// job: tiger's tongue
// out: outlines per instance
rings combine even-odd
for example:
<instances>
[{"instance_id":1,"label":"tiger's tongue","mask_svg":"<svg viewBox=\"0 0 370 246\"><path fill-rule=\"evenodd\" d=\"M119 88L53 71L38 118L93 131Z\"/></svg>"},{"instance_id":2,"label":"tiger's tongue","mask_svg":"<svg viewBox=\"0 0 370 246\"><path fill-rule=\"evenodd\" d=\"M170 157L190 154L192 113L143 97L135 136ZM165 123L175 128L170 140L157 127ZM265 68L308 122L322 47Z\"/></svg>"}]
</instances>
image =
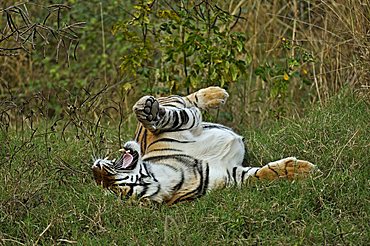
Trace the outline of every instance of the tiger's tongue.
<instances>
[{"instance_id":1,"label":"tiger's tongue","mask_svg":"<svg viewBox=\"0 0 370 246\"><path fill-rule=\"evenodd\" d=\"M133 156L131 154L127 153L125 153L122 158L122 167L124 168L128 168L131 164L133 160Z\"/></svg>"}]
</instances>

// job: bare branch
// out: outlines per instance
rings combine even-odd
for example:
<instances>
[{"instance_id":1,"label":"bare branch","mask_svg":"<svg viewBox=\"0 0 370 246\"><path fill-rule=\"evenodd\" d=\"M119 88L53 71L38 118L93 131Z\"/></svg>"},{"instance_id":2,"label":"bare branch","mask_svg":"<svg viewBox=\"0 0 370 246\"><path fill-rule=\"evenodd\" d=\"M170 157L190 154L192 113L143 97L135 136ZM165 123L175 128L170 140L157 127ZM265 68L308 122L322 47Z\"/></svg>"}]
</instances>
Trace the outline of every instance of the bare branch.
<instances>
[{"instance_id":1,"label":"bare branch","mask_svg":"<svg viewBox=\"0 0 370 246\"><path fill-rule=\"evenodd\" d=\"M65 11L69 11L72 7L62 4L53 4L48 6L40 5L35 6L39 9L46 10L46 14L41 23L37 22L31 18L31 17L26 6L33 3L22 3L7 7L3 9L0 9L0 13L4 15L6 19L4 27L0 27L1 31L0 48L0 56L12 56L19 55L19 52L15 53L10 51L22 51L31 54L32 51L42 48L46 52L47 46L55 45L57 50L56 57L57 61L59 58L59 50L62 46L65 49L67 62L69 63L70 52L72 53L75 60L77 59L76 52L80 37L80 33L76 30L84 27L85 22L65 23L62 24L63 17ZM71 43L75 44L73 49ZM50 40L50 36L55 38Z\"/></svg>"}]
</instances>

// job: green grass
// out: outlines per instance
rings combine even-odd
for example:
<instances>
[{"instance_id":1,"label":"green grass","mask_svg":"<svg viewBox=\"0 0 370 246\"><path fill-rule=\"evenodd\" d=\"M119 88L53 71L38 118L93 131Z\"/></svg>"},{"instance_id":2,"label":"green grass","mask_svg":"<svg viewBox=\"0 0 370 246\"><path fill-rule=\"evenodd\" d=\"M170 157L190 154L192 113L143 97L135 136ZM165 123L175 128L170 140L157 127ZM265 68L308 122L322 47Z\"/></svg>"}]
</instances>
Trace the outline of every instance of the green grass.
<instances>
[{"instance_id":1,"label":"green grass","mask_svg":"<svg viewBox=\"0 0 370 246\"><path fill-rule=\"evenodd\" d=\"M122 244L137 245L223 245L227 244L300 245L326 244L337 245L364 245L370 243L369 212L370 207L369 180L370 175L369 162L369 104L350 93L341 93L321 109L314 108L301 119L286 119L259 129L246 129L242 132L248 143L251 164L261 165L273 160L291 155L317 163L322 173L310 179L297 181L251 182L242 189L232 188L214 191L197 200L172 206L144 207L122 202L95 185L90 170L91 151L84 139L76 139L72 131L66 133L66 143L62 140L60 129L47 135L37 132L32 138L30 130L22 134L13 130L1 132L0 197L0 240L4 245L31 244L45 245L71 243L82 245ZM106 139L117 140L116 131L111 130Z\"/></svg>"}]
</instances>

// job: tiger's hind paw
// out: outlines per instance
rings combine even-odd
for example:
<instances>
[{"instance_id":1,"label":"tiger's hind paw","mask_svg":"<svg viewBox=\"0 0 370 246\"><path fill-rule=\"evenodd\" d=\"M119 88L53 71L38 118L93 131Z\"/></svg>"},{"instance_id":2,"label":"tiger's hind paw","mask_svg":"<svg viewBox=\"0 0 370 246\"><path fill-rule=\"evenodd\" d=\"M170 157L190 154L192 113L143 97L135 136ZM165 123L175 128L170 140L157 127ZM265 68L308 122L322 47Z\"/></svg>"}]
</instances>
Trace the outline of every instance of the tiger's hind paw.
<instances>
[{"instance_id":1,"label":"tiger's hind paw","mask_svg":"<svg viewBox=\"0 0 370 246\"><path fill-rule=\"evenodd\" d=\"M281 178L293 179L298 178L306 177L318 170L317 166L307 161L299 160L294 157L289 157L284 159L272 162L264 166L256 173L256 177L260 179L271 180Z\"/></svg>"},{"instance_id":2,"label":"tiger's hind paw","mask_svg":"<svg viewBox=\"0 0 370 246\"><path fill-rule=\"evenodd\" d=\"M205 109L210 109L217 108L221 105L225 103L229 95L226 91L226 90L219 87L209 87L207 88L201 89L198 91L190 95L189 98L198 108Z\"/></svg>"},{"instance_id":3,"label":"tiger's hind paw","mask_svg":"<svg viewBox=\"0 0 370 246\"><path fill-rule=\"evenodd\" d=\"M133 111L134 111L138 119L144 126L146 128L150 130L156 130L156 126L165 112L165 109L159 105L158 101L152 96L144 96L137 101L133 107Z\"/></svg>"}]
</instances>

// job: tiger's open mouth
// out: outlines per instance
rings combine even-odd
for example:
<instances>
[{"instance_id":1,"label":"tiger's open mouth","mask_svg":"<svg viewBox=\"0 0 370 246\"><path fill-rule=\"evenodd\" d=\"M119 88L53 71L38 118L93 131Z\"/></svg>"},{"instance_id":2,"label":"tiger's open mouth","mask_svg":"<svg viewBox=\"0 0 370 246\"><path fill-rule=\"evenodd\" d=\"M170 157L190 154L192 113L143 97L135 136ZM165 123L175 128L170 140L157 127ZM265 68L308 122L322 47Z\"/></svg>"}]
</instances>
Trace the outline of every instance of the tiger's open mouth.
<instances>
[{"instance_id":1,"label":"tiger's open mouth","mask_svg":"<svg viewBox=\"0 0 370 246\"><path fill-rule=\"evenodd\" d=\"M136 162L134 161L134 157L135 153L133 153L133 151L129 149L128 150L124 149L121 149L120 152L124 152L122 156L117 160L115 162L113 166L116 170L130 170L134 169Z\"/></svg>"}]
</instances>

